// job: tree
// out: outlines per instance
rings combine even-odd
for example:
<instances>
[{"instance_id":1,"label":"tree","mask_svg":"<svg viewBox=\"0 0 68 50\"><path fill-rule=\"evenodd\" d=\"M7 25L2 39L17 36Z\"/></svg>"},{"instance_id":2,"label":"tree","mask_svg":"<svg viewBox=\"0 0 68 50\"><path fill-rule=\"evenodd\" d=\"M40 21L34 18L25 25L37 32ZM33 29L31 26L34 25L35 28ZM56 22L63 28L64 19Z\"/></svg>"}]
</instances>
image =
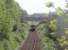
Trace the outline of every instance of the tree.
<instances>
[{"instance_id":1,"label":"tree","mask_svg":"<svg viewBox=\"0 0 68 50\"><path fill-rule=\"evenodd\" d=\"M49 21L48 28L47 28L49 31L47 32L47 34L45 34L48 37L53 40L53 41L56 45L57 50L65 50L65 48L67 48L67 44L68 44L67 42L67 40L66 40L67 38L66 35L60 35L60 38L59 35L60 33L58 33L58 36L56 30L57 30L57 26L56 25L57 23L56 23L57 21L56 20L57 17L61 16L61 17L64 16L65 18L66 14L64 13L64 10L59 7L58 8L56 8L54 6L52 2L48 2L47 6L49 9L51 7L55 8L56 12L55 13L56 13L56 19L55 16L52 16L52 19ZM63 40L63 37L65 40ZM47 26L45 28L46 29ZM57 36L55 36L56 34ZM62 42L59 41L62 41ZM60 39L58 40L58 39ZM66 43L64 44L64 43ZM63 19L62 19L63 20ZM62 25L61 25L62 26ZM62 40L61 39L62 39ZM63 42L63 43L62 42ZM65 45L66 44L66 45Z\"/></svg>"},{"instance_id":2,"label":"tree","mask_svg":"<svg viewBox=\"0 0 68 50\"><path fill-rule=\"evenodd\" d=\"M13 50L17 49L15 48L18 47L18 46L24 37L24 33L26 33L22 31L24 30L22 25L20 21L20 17L22 14L21 9L17 3L15 2L13 1L15 0L0 0L0 42L1 46L0 44L0 50ZM14 27L15 26L16 27L15 25L17 25L17 27L16 30L17 28L16 32L14 32L12 31ZM23 11L23 10L22 9L22 11Z\"/></svg>"}]
</instances>

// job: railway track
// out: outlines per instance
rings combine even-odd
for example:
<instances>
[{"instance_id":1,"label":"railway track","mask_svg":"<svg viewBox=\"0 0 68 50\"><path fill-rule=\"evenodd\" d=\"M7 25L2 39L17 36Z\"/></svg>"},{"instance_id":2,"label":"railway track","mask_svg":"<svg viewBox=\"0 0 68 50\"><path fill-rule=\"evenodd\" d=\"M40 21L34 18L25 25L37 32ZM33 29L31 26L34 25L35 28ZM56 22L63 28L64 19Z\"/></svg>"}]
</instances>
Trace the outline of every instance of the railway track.
<instances>
[{"instance_id":1,"label":"railway track","mask_svg":"<svg viewBox=\"0 0 68 50\"><path fill-rule=\"evenodd\" d=\"M34 32L29 32L27 39L25 41L20 49L21 50L40 50L40 43L39 39L38 34L35 30Z\"/></svg>"}]
</instances>

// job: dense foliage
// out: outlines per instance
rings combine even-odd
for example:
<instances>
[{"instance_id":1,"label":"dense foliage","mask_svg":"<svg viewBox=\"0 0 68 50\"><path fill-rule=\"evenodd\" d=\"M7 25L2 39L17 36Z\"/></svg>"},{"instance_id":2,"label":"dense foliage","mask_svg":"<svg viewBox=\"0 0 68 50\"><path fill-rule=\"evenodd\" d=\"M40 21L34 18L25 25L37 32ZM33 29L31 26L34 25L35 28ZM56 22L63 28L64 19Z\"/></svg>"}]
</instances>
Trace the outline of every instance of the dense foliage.
<instances>
[{"instance_id":1,"label":"dense foliage","mask_svg":"<svg viewBox=\"0 0 68 50\"><path fill-rule=\"evenodd\" d=\"M57 29L58 29L57 23L58 25L57 21L58 23L57 18L60 17L62 18L63 16L64 20L62 19L59 20L65 21L67 22L63 22L63 24L66 23L68 23L68 18L66 20L65 17L68 17L68 14L66 11L59 7L58 7L54 9L57 10L56 11L54 16L52 16L52 18L47 22L40 24L39 25L37 28L38 32L40 32L39 36L40 34L39 38L40 36L41 42L40 41L41 45L41 50L68 50L68 36L67 38L68 34L68 28L63 28L63 30L64 30L62 34L61 32L60 34L61 30L58 31ZM47 6L48 8L53 7L54 8L54 7L53 3L48 2ZM61 27L58 28L61 29L59 28L64 27L66 25L62 26L62 24L59 23L59 24ZM59 31L60 31L60 32L59 32Z\"/></svg>"},{"instance_id":2,"label":"dense foliage","mask_svg":"<svg viewBox=\"0 0 68 50\"><path fill-rule=\"evenodd\" d=\"M57 21L55 17L53 17L50 21L49 23L45 23L41 24L37 27L38 32L40 32L39 36L41 40L40 45L41 43L41 50L68 50L67 46L68 48L68 36L67 38L68 34L68 28L64 28L64 32L62 33L58 33L57 28L58 28L57 23ZM61 26L62 26L62 25L61 24Z\"/></svg>"},{"instance_id":3,"label":"dense foliage","mask_svg":"<svg viewBox=\"0 0 68 50\"><path fill-rule=\"evenodd\" d=\"M23 22L22 24L20 21L20 17L23 13L23 10L22 12L18 4L13 0L0 0L0 50L15 50L20 44L24 38L25 32L23 31L27 28L24 29L25 26Z\"/></svg>"}]
</instances>

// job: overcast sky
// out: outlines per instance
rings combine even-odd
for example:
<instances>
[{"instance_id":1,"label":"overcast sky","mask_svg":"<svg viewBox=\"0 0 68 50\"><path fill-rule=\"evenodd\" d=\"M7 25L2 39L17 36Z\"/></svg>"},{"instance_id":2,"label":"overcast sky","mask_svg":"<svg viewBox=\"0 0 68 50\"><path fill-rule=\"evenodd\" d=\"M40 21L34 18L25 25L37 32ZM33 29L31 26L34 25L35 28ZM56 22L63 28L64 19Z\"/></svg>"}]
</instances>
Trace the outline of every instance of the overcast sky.
<instances>
[{"instance_id":1,"label":"overcast sky","mask_svg":"<svg viewBox=\"0 0 68 50\"><path fill-rule=\"evenodd\" d=\"M49 0L15 0L18 2L22 9L26 10L28 13L28 14L39 13L48 13L49 11L47 10L50 10L46 7L45 6L48 1ZM54 2L56 7L60 6L60 7L64 8L65 0L52 0L52 2Z\"/></svg>"}]
</instances>

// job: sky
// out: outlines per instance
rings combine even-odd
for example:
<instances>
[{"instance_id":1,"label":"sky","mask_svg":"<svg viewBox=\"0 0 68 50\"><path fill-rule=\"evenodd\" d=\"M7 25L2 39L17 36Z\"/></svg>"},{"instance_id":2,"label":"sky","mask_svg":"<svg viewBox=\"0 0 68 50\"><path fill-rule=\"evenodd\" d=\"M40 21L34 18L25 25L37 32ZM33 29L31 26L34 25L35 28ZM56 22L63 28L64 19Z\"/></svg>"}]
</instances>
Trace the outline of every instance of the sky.
<instances>
[{"instance_id":1,"label":"sky","mask_svg":"<svg viewBox=\"0 0 68 50\"><path fill-rule=\"evenodd\" d=\"M27 11L28 14L39 13L48 13L49 11L49 9L45 6L46 4L49 0L16 0L14 1L18 2L21 8ZM51 0L55 5L56 7L60 6L60 7L64 8L65 2L65 0ZM51 10L53 11L55 9L52 8Z\"/></svg>"}]
</instances>

